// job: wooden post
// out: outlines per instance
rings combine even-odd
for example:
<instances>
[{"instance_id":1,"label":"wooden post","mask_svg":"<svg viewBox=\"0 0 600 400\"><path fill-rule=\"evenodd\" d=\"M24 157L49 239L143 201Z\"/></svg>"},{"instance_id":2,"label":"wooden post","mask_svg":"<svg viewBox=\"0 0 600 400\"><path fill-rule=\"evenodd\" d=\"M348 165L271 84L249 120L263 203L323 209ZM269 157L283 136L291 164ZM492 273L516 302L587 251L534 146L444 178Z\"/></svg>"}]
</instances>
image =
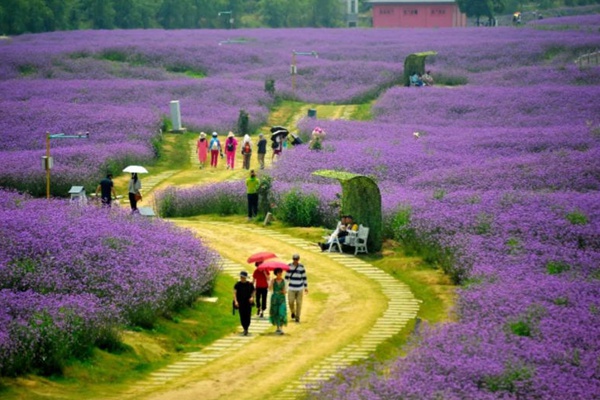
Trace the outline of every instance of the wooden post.
<instances>
[{"instance_id":1,"label":"wooden post","mask_svg":"<svg viewBox=\"0 0 600 400\"><path fill-rule=\"evenodd\" d=\"M292 82L292 89L293 93L295 91L296 81L296 56L295 51L292 51L292 62L291 66Z\"/></svg>"},{"instance_id":2,"label":"wooden post","mask_svg":"<svg viewBox=\"0 0 600 400\"><path fill-rule=\"evenodd\" d=\"M48 131L46 134L46 159L45 163L46 173L46 189L47 199L50 199L50 134Z\"/></svg>"}]
</instances>

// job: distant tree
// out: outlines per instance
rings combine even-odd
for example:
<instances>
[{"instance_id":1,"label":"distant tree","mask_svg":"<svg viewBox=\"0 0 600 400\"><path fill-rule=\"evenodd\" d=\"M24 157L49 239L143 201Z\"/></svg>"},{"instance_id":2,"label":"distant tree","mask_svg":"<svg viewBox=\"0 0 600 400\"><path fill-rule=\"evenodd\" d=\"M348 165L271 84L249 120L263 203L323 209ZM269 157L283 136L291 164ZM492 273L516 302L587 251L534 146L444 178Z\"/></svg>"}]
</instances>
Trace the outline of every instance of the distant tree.
<instances>
[{"instance_id":1,"label":"distant tree","mask_svg":"<svg viewBox=\"0 0 600 400\"><path fill-rule=\"evenodd\" d=\"M259 9L262 16L263 22L270 27L274 28L287 27L289 6L289 1L285 0L260 0L259 5Z\"/></svg>"},{"instance_id":2,"label":"distant tree","mask_svg":"<svg viewBox=\"0 0 600 400\"><path fill-rule=\"evenodd\" d=\"M191 0L164 0L159 9L157 17L158 21L163 28L168 29L175 29L190 28L195 26L195 6Z\"/></svg>"},{"instance_id":3,"label":"distant tree","mask_svg":"<svg viewBox=\"0 0 600 400\"><path fill-rule=\"evenodd\" d=\"M465 13L469 17L475 17L479 27L480 22L480 18L483 16L489 19L493 19L493 0L457 0L457 3L461 12Z\"/></svg>"},{"instance_id":4,"label":"distant tree","mask_svg":"<svg viewBox=\"0 0 600 400\"><path fill-rule=\"evenodd\" d=\"M120 0L115 2L114 7L115 15L114 22L116 27L125 29L132 28L141 27L141 17L135 0Z\"/></svg>"},{"instance_id":5,"label":"distant tree","mask_svg":"<svg viewBox=\"0 0 600 400\"><path fill-rule=\"evenodd\" d=\"M93 29L114 29L114 24L115 12L113 4L113 0L81 0L80 6L82 10L85 10L85 15L91 23Z\"/></svg>"},{"instance_id":6,"label":"distant tree","mask_svg":"<svg viewBox=\"0 0 600 400\"><path fill-rule=\"evenodd\" d=\"M3 0L1 4L0 25L0 32L7 34L17 34L25 32L26 30L27 9L25 0Z\"/></svg>"},{"instance_id":7,"label":"distant tree","mask_svg":"<svg viewBox=\"0 0 600 400\"><path fill-rule=\"evenodd\" d=\"M339 27L342 23L344 15L343 3L339 0L310 0L309 6L311 11L311 18L310 25L316 27Z\"/></svg>"}]
</instances>

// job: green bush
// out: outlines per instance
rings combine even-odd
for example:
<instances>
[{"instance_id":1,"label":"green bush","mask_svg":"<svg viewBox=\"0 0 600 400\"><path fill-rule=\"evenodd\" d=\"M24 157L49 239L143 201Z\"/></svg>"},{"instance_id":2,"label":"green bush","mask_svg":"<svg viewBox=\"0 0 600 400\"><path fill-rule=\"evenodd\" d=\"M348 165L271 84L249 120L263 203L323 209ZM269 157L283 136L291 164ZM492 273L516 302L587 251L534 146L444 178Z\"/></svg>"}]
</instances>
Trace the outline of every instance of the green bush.
<instances>
[{"instance_id":1,"label":"green bush","mask_svg":"<svg viewBox=\"0 0 600 400\"><path fill-rule=\"evenodd\" d=\"M548 274L553 275L559 274L569 270L570 269L570 265L564 262L560 261L550 261L546 263L546 269Z\"/></svg>"},{"instance_id":2,"label":"green bush","mask_svg":"<svg viewBox=\"0 0 600 400\"><path fill-rule=\"evenodd\" d=\"M434 76L435 81L435 85L449 86L453 86L466 85L468 82L467 76L448 75L441 73L439 73Z\"/></svg>"},{"instance_id":3,"label":"green bush","mask_svg":"<svg viewBox=\"0 0 600 400\"><path fill-rule=\"evenodd\" d=\"M315 194L304 194L298 189L293 189L282 196L275 210L275 216L279 219L291 225L304 227L311 226L316 226L320 225L321 219L319 215L319 200Z\"/></svg>"},{"instance_id":4,"label":"green bush","mask_svg":"<svg viewBox=\"0 0 600 400\"><path fill-rule=\"evenodd\" d=\"M586 225L588 222L588 217L580 210L573 210L573 211L567 214L566 217L569 222L574 225Z\"/></svg>"},{"instance_id":5,"label":"green bush","mask_svg":"<svg viewBox=\"0 0 600 400\"><path fill-rule=\"evenodd\" d=\"M249 127L249 114L244 110L240 110L238 119L237 124L237 130L240 135L244 135L249 133L250 132Z\"/></svg>"}]
</instances>

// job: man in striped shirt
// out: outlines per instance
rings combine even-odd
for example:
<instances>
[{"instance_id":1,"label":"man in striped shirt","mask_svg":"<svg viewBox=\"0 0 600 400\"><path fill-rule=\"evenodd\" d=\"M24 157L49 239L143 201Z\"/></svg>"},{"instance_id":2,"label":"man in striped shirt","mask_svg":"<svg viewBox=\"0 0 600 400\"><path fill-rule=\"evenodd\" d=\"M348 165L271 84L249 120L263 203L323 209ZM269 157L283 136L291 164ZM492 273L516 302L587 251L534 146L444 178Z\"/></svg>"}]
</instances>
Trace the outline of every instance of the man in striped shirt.
<instances>
[{"instance_id":1,"label":"man in striped shirt","mask_svg":"<svg viewBox=\"0 0 600 400\"><path fill-rule=\"evenodd\" d=\"M292 263L289 264L290 269L286 273L285 280L288 281L288 302L291 313L291 318L295 320L295 322L299 323L301 314L303 295L304 293L308 294L308 286L305 267L299 263L300 256L298 254L294 254Z\"/></svg>"}]
</instances>

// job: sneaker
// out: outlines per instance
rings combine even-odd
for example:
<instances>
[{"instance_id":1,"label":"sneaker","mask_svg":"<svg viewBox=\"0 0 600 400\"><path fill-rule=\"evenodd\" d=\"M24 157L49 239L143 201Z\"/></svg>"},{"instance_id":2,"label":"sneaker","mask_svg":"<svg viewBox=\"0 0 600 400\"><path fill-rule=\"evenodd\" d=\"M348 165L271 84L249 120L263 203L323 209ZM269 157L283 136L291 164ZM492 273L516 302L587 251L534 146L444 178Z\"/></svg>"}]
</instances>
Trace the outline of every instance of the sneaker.
<instances>
[{"instance_id":1,"label":"sneaker","mask_svg":"<svg viewBox=\"0 0 600 400\"><path fill-rule=\"evenodd\" d=\"M260 312L260 313L259 317L262 318L264 318L264 316L263 312Z\"/></svg>"},{"instance_id":2,"label":"sneaker","mask_svg":"<svg viewBox=\"0 0 600 400\"><path fill-rule=\"evenodd\" d=\"M300 323L300 319L299 318L295 318L295 322L298 323Z\"/></svg>"},{"instance_id":3,"label":"sneaker","mask_svg":"<svg viewBox=\"0 0 600 400\"><path fill-rule=\"evenodd\" d=\"M257 310L257 316L260 316L261 312L260 310Z\"/></svg>"},{"instance_id":4,"label":"sneaker","mask_svg":"<svg viewBox=\"0 0 600 400\"><path fill-rule=\"evenodd\" d=\"M292 320L293 319L295 319L295 315L293 312L291 315Z\"/></svg>"},{"instance_id":5,"label":"sneaker","mask_svg":"<svg viewBox=\"0 0 600 400\"><path fill-rule=\"evenodd\" d=\"M244 330L243 334L244 336L248 336L248 330Z\"/></svg>"}]
</instances>

